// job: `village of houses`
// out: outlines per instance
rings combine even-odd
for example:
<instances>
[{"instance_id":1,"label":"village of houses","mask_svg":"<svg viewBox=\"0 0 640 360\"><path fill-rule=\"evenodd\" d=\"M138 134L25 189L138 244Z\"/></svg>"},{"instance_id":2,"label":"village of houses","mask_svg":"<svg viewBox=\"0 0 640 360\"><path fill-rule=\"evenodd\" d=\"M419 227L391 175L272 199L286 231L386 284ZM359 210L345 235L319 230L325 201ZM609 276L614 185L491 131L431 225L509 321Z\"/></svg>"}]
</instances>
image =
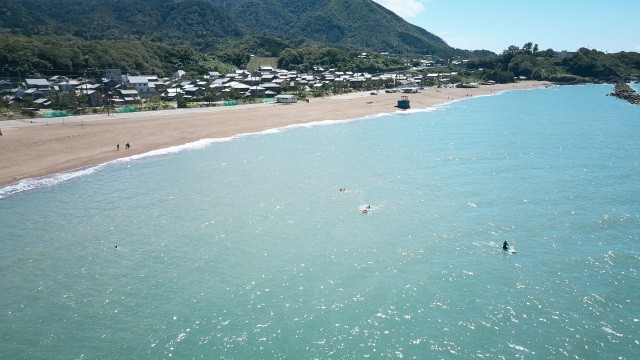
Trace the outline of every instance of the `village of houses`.
<instances>
[{"instance_id":1,"label":"village of houses","mask_svg":"<svg viewBox=\"0 0 640 360\"><path fill-rule=\"evenodd\" d=\"M144 75L136 76L125 74L119 69L104 69L102 79L98 80L79 78L73 79L62 76L56 76L48 78L29 78L15 82L0 79L0 89L5 107L15 105L44 113L49 109L60 109L52 95L53 92L66 93L73 91L82 103L77 105L84 112L86 107L92 107L95 113L98 109L127 107L135 108L154 96L170 103L181 98L188 102L202 102L206 101L210 104L220 104L227 100L236 100L246 98L261 99L283 103L297 102L297 96L286 94L313 93L332 93L356 90L386 89L387 92L418 92L425 83L436 84L448 84L448 78L458 73L433 73L415 76L394 73L373 75L367 73L343 72L332 69L327 70L317 67L313 74L300 74L294 71L275 69L269 66L261 66L258 71L237 70L226 75L211 71L195 80L184 80L185 71L177 71L172 78L163 78L153 75ZM213 94L213 99L205 97L206 94Z\"/></svg>"}]
</instances>

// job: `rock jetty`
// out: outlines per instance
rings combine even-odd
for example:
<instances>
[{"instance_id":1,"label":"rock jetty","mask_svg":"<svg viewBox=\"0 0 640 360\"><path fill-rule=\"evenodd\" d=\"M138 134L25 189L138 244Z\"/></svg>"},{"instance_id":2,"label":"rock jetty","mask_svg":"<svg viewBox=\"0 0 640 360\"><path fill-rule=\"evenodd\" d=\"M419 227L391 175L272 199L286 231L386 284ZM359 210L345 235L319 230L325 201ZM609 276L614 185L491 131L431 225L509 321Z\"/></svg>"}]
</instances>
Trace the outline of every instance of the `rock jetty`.
<instances>
[{"instance_id":1,"label":"rock jetty","mask_svg":"<svg viewBox=\"0 0 640 360\"><path fill-rule=\"evenodd\" d=\"M628 83L623 82L616 83L614 92L609 95L615 96L621 99L627 100L629 102L633 104L640 104L640 95L636 93L636 92Z\"/></svg>"}]
</instances>

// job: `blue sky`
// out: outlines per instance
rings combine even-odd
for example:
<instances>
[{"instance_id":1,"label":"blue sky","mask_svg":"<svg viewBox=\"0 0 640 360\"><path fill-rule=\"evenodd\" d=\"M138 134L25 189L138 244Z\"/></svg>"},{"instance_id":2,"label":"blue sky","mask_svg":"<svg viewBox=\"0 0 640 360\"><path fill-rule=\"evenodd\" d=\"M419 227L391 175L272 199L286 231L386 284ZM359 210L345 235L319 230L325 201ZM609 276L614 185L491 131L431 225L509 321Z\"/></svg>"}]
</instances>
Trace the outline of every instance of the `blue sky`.
<instances>
[{"instance_id":1,"label":"blue sky","mask_svg":"<svg viewBox=\"0 0 640 360\"><path fill-rule=\"evenodd\" d=\"M582 47L608 52L631 51L640 52L640 0L634 0L474 0L374 0L393 11L409 22L419 26L440 37L453 47L472 50L485 49L499 53L511 45L521 46L528 42L537 43L542 51L551 48L557 51L564 50L574 51Z\"/></svg>"}]
</instances>

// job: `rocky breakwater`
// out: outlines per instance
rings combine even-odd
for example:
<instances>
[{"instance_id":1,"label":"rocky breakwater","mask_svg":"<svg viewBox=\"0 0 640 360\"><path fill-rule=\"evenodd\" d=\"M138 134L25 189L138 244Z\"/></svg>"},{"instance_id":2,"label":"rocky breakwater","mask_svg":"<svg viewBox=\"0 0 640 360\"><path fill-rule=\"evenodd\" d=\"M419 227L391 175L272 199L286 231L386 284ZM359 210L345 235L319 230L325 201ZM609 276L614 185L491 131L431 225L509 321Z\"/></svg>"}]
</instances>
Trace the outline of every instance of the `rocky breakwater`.
<instances>
[{"instance_id":1,"label":"rocky breakwater","mask_svg":"<svg viewBox=\"0 0 640 360\"><path fill-rule=\"evenodd\" d=\"M616 83L614 92L609 95L615 96L621 99L627 100L629 102L633 104L640 104L640 95L636 93L636 92L628 83L623 82Z\"/></svg>"}]
</instances>

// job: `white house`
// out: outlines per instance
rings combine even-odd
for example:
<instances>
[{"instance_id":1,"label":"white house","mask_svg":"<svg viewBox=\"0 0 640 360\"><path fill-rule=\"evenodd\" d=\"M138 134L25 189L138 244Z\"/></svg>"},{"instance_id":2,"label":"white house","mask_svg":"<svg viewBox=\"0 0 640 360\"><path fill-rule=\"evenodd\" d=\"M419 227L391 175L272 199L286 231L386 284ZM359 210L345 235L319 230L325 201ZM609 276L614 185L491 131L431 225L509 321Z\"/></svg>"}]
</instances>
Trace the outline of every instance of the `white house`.
<instances>
[{"instance_id":1,"label":"white house","mask_svg":"<svg viewBox=\"0 0 640 360\"><path fill-rule=\"evenodd\" d=\"M145 76L136 76L126 75L125 79L125 83L127 87L134 89L140 94L144 94L149 93L149 79Z\"/></svg>"},{"instance_id":2,"label":"white house","mask_svg":"<svg viewBox=\"0 0 640 360\"><path fill-rule=\"evenodd\" d=\"M275 98L277 103L289 104L298 102L297 101L297 97L294 95L277 95Z\"/></svg>"}]
</instances>

